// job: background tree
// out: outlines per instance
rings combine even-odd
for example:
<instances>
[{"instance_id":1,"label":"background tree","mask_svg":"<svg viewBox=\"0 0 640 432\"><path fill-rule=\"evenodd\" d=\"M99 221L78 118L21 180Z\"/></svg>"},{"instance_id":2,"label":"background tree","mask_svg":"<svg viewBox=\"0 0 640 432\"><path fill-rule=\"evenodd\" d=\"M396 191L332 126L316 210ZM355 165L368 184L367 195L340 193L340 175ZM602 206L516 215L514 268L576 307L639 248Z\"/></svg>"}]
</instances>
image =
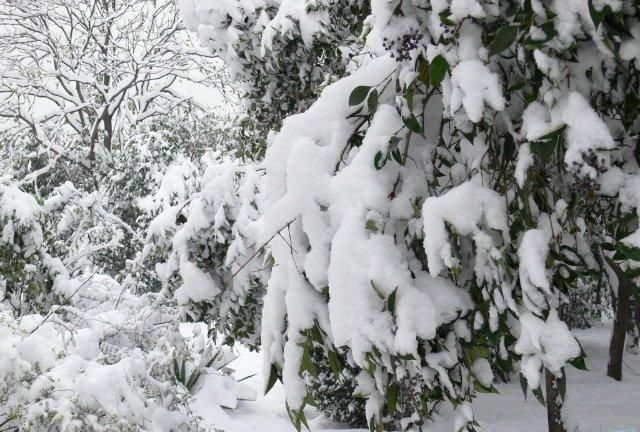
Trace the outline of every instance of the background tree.
<instances>
[{"instance_id":1,"label":"background tree","mask_svg":"<svg viewBox=\"0 0 640 432\"><path fill-rule=\"evenodd\" d=\"M207 56L190 47L189 40L172 1L122 0L54 0L43 2L28 0L14 0L0 7L0 52L3 58L0 91L2 98L2 117L15 120L14 135L26 129L43 150L51 154L50 161L61 159L71 161L85 170L95 168L96 159L108 159L112 150L123 145L127 128L159 115L166 114L187 100L178 89L178 83L197 82L217 87L221 76L215 64L205 61Z\"/></svg>"}]
</instances>

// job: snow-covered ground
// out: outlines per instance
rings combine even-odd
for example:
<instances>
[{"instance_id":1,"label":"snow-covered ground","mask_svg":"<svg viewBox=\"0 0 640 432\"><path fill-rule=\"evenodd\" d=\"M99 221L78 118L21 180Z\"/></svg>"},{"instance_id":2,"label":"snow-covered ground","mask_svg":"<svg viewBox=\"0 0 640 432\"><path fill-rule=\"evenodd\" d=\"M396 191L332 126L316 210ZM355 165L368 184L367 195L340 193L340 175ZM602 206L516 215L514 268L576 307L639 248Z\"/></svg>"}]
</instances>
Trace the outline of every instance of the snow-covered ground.
<instances>
[{"instance_id":1,"label":"snow-covered ground","mask_svg":"<svg viewBox=\"0 0 640 432\"><path fill-rule=\"evenodd\" d=\"M606 377L607 352L610 329L605 327L575 332L588 356L587 361L588 371L581 371L568 366L567 401L566 409L573 424L578 426L580 432L640 432L640 357L626 352L622 383ZM241 402L235 411L223 410L207 402L207 392L199 392L196 396L195 410L208 424L228 432L286 432L295 431L289 420L284 407L284 392L279 382L265 397L260 395L264 379L260 376L262 355L241 350L239 358L230 365L235 369L237 377L257 374L245 381L258 390L259 396L255 402ZM477 419L487 432L539 432L547 430L546 411L532 395L525 401L517 378L508 384L497 385L500 394L480 394L474 403ZM335 425L330 425L315 413L309 411L310 424L313 431L328 431L341 429ZM445 416L430 432L451 432L453 428L449 420Z\"/></svg>"}]
</instances>

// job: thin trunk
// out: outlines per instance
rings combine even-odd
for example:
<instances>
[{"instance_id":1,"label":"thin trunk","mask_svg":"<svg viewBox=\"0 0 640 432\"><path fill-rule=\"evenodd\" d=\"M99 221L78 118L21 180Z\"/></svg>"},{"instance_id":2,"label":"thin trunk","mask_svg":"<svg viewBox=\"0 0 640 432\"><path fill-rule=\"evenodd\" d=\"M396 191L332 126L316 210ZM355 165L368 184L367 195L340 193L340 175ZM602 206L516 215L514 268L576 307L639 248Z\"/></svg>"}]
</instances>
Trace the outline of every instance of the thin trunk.
<instances>
[{"instance_id":1,"label":"thin trunk","mask_svg":"<svg viewBox=\"0 0 640 432\"><path fill-rule=\"evenodd\" d=\"M113 128L112 121L112 117L106 110L103 118L103 122L105 130L105 136L104 134L103 144L107 151L111 153L112 147Z\"/></svg>"},{"instance_id":2,"label":"thin trunk","mask_svg":"<svg viewBox=\"0 0 640 432\"><path fill-rule=\"evenodd\" d=\"M604 259L616 275L618 286L617 301L615 298L611 300L616 303L615 314L612 333L609 350L609 361L607 369L607 375L619 381L622 379L622 363L625 346L625 340L630 320L632 287L630 282L618 264L608 258Z\"/></svg>"},{"instance_id":3,"label":"thin trunk","mask_svg":"<svg viewBox=\"0 0 640 432\"><path fill-rule=\"evenodd\" d=\"M558 389L558 378L545 368L545 382L546 398L548 421L548 428L549 432L566 432L566 429L562 420L562 410L563 402Z\"/></svg>"}]
</instances>

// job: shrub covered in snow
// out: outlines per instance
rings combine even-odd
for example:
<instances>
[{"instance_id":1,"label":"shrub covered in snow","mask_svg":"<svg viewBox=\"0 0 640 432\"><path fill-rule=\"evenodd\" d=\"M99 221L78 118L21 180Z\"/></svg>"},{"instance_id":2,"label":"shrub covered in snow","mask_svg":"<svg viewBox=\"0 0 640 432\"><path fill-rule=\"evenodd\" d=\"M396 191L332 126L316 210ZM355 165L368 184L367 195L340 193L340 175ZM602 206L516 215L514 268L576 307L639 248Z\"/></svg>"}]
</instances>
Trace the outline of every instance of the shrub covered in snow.
<instances>
[{"instance_id":1,"label":"shrub covered in snow","mask_svg":"<svg viewBox=\"0 0 640 432\"><path fill-rule=\"evenodd\" d=\"M207 165L200 180L200 189L185 200L166 208L151 222L147 237L147 244L136 260L155 271L164 288L173 294L187 320L212 322L215 330L223 334L228 345L240 341L254 348L259 346L259 326L264 292L271 265L263 247L257 241L255 221L260 213L262 202L261 183L264 169L254 164L241 164L238 160L221 158L210 155L204 159Z\"/></svg>"},{"instance_id":2,"label":"shrub covered in snow","mask_svg":"<svg viewBox=\"0 0 640 432\"><path fill-rule=\"evenodd\" d=\"M229 67L231 75L240 85L248 111L246 123L250 123L249 130L259 129L263 136L248 134L248 141L263 142L269 128L279 127L285 116L305 110L316 98L322 88L344 74L350 58L356 53L350 47L357 45L357 38L363 27L363 20L369 12L368 2L360 0L301 1L291 0L280 2L259 0L222 2L202 2L191 0L181 0L180 5L186 27L198 33L201 43L223 59Z\"/></svg>"},{"instance_id":3,"label":"shrub covered in snow","mask_svg":"<svg viewBox=\"0 0 640 432\"><path fill-rule=\"evenodd\" d=\"M104 227L127 225L108 211L95 193L84 194L68 182L57 188L41 203L10 180L4 178L0 187L0 223L2 235L0 243L0 340L2 355L0 362L0 380L3 384L0 399L0 423L4 429L60 431L199 431L199 420L191 414L192 397L204 386L224 407L235 408L237 400L255 398L254 390L234 380L232 373L226 366L231 359L229 350L215 346L208 331L184 335L179 331L180 311L174 299L166 296L167 291L136 294L130 281L140 279L135 273L123 285L111 277L97 272L100 261L90 257L102 248L113 248L117 238L101 242L93 235Z\"/></svg>"},{"instance_id":4,"label":"shrub covered in snow","mask_svg":"<svg viewBox=\"0 0 640 432\"><path fill-rule=\"evenodd\" d=\"M639 6L632 0L513 1L465 0L431 1L379 0L363 5L348 24L330 17L338 2L226 2L222 7L183 2L185 20L207 46L222 54L257 106L290 107L298 102L297 92L278 92L285 81L299 83L299 67L308 65L310 47L329 42L350 60L344 69L332 68L338 76L305 112L285 118L279 131L270 137L265 160L265 214L260 220L259 245L266 242L275 261L264 300L262 334L267 382L283 379L289 414L298 428L306 422L303 409L308 400L305 376L314 370L313 351L321 349L328 364L340 348L351 366L359 370L357 392L367 397L366 418L372 430L390 422L405 430L425 425L445 400L456 408L455 430L471 430L477 425L470 405L476 391L492 391L494 372L508 375L519 358L524 382L542 399L541 374L548 375L547 398L554 428L562 428L563 368L568 361L582 368L584 353L558 312L574 290L607 273L604 284L613 286L626 312L640 257L637 210L639 107ZM299 37L298 50L285 57L281 48ZM266 81L260 79L273 71L277 76Z\"/></svg>"}]
</instances>

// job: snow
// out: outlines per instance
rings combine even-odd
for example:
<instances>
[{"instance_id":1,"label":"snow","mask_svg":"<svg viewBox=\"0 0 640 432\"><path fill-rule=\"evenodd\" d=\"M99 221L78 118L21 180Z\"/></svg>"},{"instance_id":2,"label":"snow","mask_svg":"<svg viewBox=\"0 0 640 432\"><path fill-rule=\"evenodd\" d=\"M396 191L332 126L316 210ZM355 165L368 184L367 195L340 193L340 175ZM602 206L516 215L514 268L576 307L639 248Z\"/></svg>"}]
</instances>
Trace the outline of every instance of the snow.
<instances>
[{"instance_id":1,"label":"snow","mask_svg":"<svg viewBox=\"0 0 640 432\"><path fill-rule=\"evenodd\" d=\"M518 371L532 388L540 388L543 371L569 375L567 414L573 429L636 427L637 411L640 360L626 352L625 383L613 383L592 372L576 372L566 363L581 355L583 345L595 370L606 360L607 327L572 332L558 314L565 296L553 276L565 276L556 254L575 247L593 270L597 264L590 248L613 231L590 218L573 185L599 204L607 202L622 212L640 211L640 177L633 153L638 125L623 125L610 105L624 100L624 75L640 57L638 17L623 12L631 34L616 36L594 25L589 8L623 10L622 0L532 0L531 39L545 39L542 23L552 20L558 34L537 50L521 39L514 55L487 56L487 29L515 22L497 0L371 1L371 15L353 29L333 16L336 6L359 10L333 0L180 0L184 23L213 55L222 58L246 95L246 104L262 117L247 119L270 128L264 162L243 161L211 149L199 163L177 153L161 164L145 162L149 192L121 203L133 216L111 213L106 204L109 185L42 183L60 157L69 153L52 122L30 126L45 150L57 153L50 163L12 184L9 176L0 178L0 246L20 278L1 277L0 346L1 416L14 416L20 427L39 429L44 418L67 430L90 430L107 421L116 431L130 426L152 431L183 430L193 413L210 429L291 431L289 413L304 409L315 431L336 428L307 406L308 381L301 370L310 350L338 350L357 371L358 392L366 398L366 419L380 422L394 384L405 399L408 385L421 392L444 389L447 401L424 424L430 431L470 429L474 421L495 432L542 430L546 416L519 395ZM97 89L104 99L95 115L118 113L117 96L122 92L124 125L166 112L166 107L146 107L157 98L179 101L173 91L165 92L174 78L149 76L153 87L128 90L128 80L115 80L111 88ZM57 104L53 119L64 120L64 128L83 129L81 85L97 86L95 77L61 71L60 77L79 84L65 93L49 82L39 88ZM555 131L565 134L546 175L530 176L536 142ZM216 334L262 351L257 354L235 347L242 357L230 366L231 348L212 364ZM124 254L117 270L88 255L141 246L147 224L146 245L131 261ZM358 85L376 89L377 105L349 106L350 95ZM517 359L511 383L498 382L494 354L508 362ZM444 57L448 67L439 90L428 83L436 55ZM410 430L428 409L403 406L398 422ZM516 83L541 72L544 76L533 98ZM80 161L82 168L119 160L98 145L99 157ZM257 396L275 367L282 377L269 396ZM189 374L202 372L189 390L178 370L178 361ZM617 241L630 246L640 245L640 229ZM500 145L506 138L518 148L517 163ZM596 393L611 412L599 416L592 402ZM11 72L5 77L8 84L30 86L30 82ZM237 383L231 367L259 375ZM498 388L501 394L475 394L474 384ZM22 310L22 299L37 295L35 309ZM420 55L431 62L428 72L415 70ZM140 144L142 159L155 159L155 150ZM440 22L438 14L448 9L454 27ZM164 139L142 129L138 139ZM469 348L481 350L485 358L469 358ZM382 40L404 41L392 49ZM132 54L141 61L144 43ZM43 64L43 77L57 72ZM182 319L206 321L180 326ZM541 190L528 191L527 179ZM34 117L17 109L28 123ZM301 95L287 100L290 89Z\"/></svg>"},{"instance_id":2,"label":"snow","mask_svg":"<svg viewBox=\"0 0 640 432\"><path fill-rule=\"evenodd\" d=\"M479 224L483 223L490 228L501 231L508 236L506 213L506 200L496 192L471 182L467 182L450 190L445 194L438 197L431 197L426 199L423 208L424 227L425 233L424 242L428 260L430 274L435 277L446 267L451 268L457 265L456 259L452 256L446 228L448 222L458 235L466 235L477 232ZM459 210L465 208L464 212Z\"/></svg>"},{"instance_id":3,"label":"snow","mask_svg":"<svg viewBox=\"0 0 640 432\"><path fill-rule=\"evenodd\" d=\"M183 283L175 292L175 296L180 304L185 304L191 301L197 302L214 297L221 292L211 275L205 271L200 269L196 264L187 259L182 255L180 261L180 273Z\"/></svg>"},{"instance_id":4,"label":"snow","mask_svg":"<svg viewBox=\"0 0 640 432\"><path fill-rule=\"evenodd\" d=\"M532 311L538 315L547 308L547 296L551 296L551 289L546 266L546 260L549 248L549 243L551 239L551 233L543 228L537 228L526 231L521 240L520 246L518 248L518 257L520 262L519 271L519 275L521 287L523 294L523 301L528 310Z\"/></svg>"},{"instance_id":5,"label":"snow","mask_svg":"<svg viewBox=\"0 0 640 432\"><path fill-rule=\"evenodd\" d=\"M562 120L567 126L566 138L568 145L565 155L565 163L570 166L575 162L582 162L582 153L591 150L609 150L615 148L616 145L606 124L595 112L590 106L583 96L576 92L571 92L567 97L566 104L562 110ZM594 168L586 165L584 168L589 176L595 178L597 175ZM598 157L605 157L605 154L598 152ZM605 161L609 159L607 154Z\"/></svg>"},{"instance_id":6,"label":"snow","mask_svg":"<svg viewBox=\"0 0 640 432\"><path fill-rule=\"evenodd\" d=\"M455 21L460 21L467 17L482 18L486 15L480 3L476 0L452 0L450 6L451 14Z\"/></svg>"},{"instance_id":7,"label":"snow","mask_svg":"<svg viewBox=\"0 0 640 432\"><path fill-rule=\"evenodd\" d=\"M630 28L629 30L632 36L631 39L626 40L621 44L620 51L620 57L625 60L635 60L636 64L640 63L640 24L636 24L636 25Z\"/></svg>"},{"instance_id":8,"label":"snow","mask_svg":"<svg viewBox=\"0 0 640 432\"><path fill-rule=\"evenodd\" d=\"M449 106L451 115L454 115L460 107L464 107L466 113L469 119L475 123L479 122L482 118L485 102L495 110L500 111L505 108L505 101L502 94L502 90L498 76L479 60L463 60L453 68L451 75L451 85Z\"/></svg>"},{"instance_id":9,"label":"snow","mask_svg":"<svg viewBox=\"0 0 640 432\"><path fill-rule=\"evenodd\" d=\"M522 355L522 372L533 390L540 385L539 379L541 371L539 366L544 366L552 373L557 375L568 361L579 356L581 351L580 346L564 322L559 319L556 310L551 310L546 322L528 312L520 316L520 336L515 347L516 352Z\"/></svg>"},{"instance_id":10,"label":"snow","mask_svg":"<svg viewBox=\"0 0 640 432\"><path fill-rule=\"evenodd\" d=\"M490 387L493 383L494 377L491 367L487 359L483 358L478 358L474 363L471 370L474 375L482 385L486 387Z\"/></svg>"},{"instance_id":11,"label":"snow","mask_svg":"<svg viewBox=\"0 0 640 432\"><path fill-rule=\"evenodd\" d=\"M529 143L523 143L520 147L518 153L518 157L514 175L515 175L516 180L519 187L523 187L526 180L527 171L534 164L533 156L531 152Z\"/></svg>"},{"instance_id":12,"label":"snow","mask_svg":"<svg viewBox=\"0 0 640 432\"><path fill-rule=\"evenodd\" d=\"M563 125L567 125L566 136L567 147L564 160L571 170L576 170L577 165L583 163L583 155L591 150L595 151L599 159L603 158L608 167L609 156L605 151L615 148L615 143L607 125L595 112L584 97L579 93L574 91L569 93L550 109L539 102L533 102L526 108L522 115L523 121L522 131L528 141L534 141L558 129ZM596 178L598 174L594 167L584 164L581 169L584 173L592 178Z\"/></svg>"},{"instance_id":13,"label":"snow","mask_svg":"<svg viewBox=\"0 0 640 432\"><path fill-rule=\"evenodd\" d=\"M637 410L637 401L640 397L640 356L625 354L624 378L622 382L617 382L606 376L608 341L611 329L607 325L585 330L573 330L587 355L586 364L589 371L582 371L569 366L565 367L567 378L567 398L565 409L572 424L578 426L581 432L609 432L640 429L640 416ZM472 403L473 416L480 424L484 432L539 432L547 428L546 410L531 394L525 399L516 374L509 383L493 382L499 394L480 393ZM205 416L206 423L229 432L295 432L284 408L284 391L279 381L267 395L260 394L255 402L240 402L235 410L207 409ZM262 355L239 348L239 357L232 365L239 377L255 374L261 369ZM368 429L349 429L325 420L312 409L307 409L307 414L312 432L366 432ZM429 432L452 432L456 415L448 409L442 409L439 422L430 426ZM545 322L535 323L534 328L541 331L536 336L544 336L545 332L554 331L556 323L548 327ZM243 382L257 388L263 388L264 378L259 374ZM482 368L488 383L490 371L479 362L478 369ZM207 395L198 393L196 399L206 400ZM557 353L564 350L554 345L553 351ZM465 407L459 415L469 414ZM479 370L473 372L477 376L481 374Z\"/></svg>"}]
</instances>

